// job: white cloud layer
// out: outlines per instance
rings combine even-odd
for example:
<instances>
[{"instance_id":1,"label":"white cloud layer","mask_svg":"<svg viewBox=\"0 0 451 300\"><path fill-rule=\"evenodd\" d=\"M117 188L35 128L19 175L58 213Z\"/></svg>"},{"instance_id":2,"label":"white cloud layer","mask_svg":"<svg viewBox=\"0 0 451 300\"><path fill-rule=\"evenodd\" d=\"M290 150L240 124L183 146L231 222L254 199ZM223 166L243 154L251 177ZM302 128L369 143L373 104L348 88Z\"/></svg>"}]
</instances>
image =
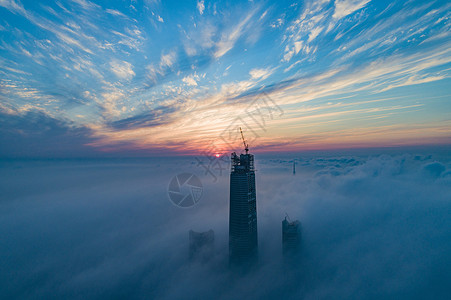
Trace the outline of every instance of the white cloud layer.
<instances>
[{"instance_id":1,"label":"white cloud layer","mask_svg":"<svg viewBox=\"0 0 451 300\"><path fill-rule=\"evenodd\" d=\"M223 174L215 184L193 158L156 159L45 161L10 161L0 169L2 198L2 209L0 213L0 231L5 247L0 247L0 254L3 258L1 278L9 283L0 286L0 293L7 298L66 298L76 295L83 298L138 298L179 299L187 295L199 299L259 299L275 297L289 299L350 299L425 298L447 299L449 282L444 274L450 273L451 231L451 159L446 149L413 151L403 155L400 149L383 155L365 152L338 154L300 154L286 157L256 155L259 246L259 264L256 270L245 273L228 269L228 163L224 163ZM168 201L167 186L172 177L183 172L196 173L203 182L204 192L200 202L191 209L179 209ZM302 222L302 251L300 257L288 265L283 263L281 244L281 222L286 214ZM197 231L215 230L215 254L208 263L188 262L188 233L190 229ZM292 176L292 160L297 157L297 174Z\"/></svg>"}]
</instances>

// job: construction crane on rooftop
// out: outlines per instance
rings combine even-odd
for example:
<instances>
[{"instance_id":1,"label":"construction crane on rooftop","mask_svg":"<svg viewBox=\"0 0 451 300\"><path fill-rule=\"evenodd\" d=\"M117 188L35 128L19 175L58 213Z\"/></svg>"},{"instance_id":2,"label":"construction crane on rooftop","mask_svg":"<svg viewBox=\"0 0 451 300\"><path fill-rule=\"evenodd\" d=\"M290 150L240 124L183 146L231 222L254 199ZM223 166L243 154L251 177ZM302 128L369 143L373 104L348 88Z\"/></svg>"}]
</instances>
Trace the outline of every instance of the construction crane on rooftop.
<instances>
[{"instance_id":1,"label":"construction crane on rooftop","mask_svg":"<svg viewBox=\"0 0 451 300\"><path fill-rule=\"evenodd\" d=\"M249 146L246 142L244 137L243 132L241 128L240 126L240 129L241 135L243 142L246 154L248 154L249 150Z\"/></svg>"}]
</instances>

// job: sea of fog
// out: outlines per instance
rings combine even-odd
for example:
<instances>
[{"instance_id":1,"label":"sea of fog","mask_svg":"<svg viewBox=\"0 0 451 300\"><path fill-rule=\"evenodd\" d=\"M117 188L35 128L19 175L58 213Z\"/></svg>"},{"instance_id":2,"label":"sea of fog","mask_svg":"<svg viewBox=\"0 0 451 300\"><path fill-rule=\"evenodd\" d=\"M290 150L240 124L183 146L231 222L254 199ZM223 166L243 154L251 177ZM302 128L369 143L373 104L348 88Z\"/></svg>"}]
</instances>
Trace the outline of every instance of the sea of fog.
<instances>
[{"instance_id":1,"label":"sea of fog","mask_svg":"<svg viewBox=\"0 0 451 300\"><path fill-rule=\"evenodd\" d=\"M451 152L442 151L414 151L342 153L318 153L256 156L256 170L259 249L259 264L247 272L228 268L228 229L229 165L226 159L216 161L201 157L112 159L2 160L0 171L0 299L87 299L92 298L139 299L272 299L284 297L290 299L451 299ZM180 173L192 173L202 181L203 190L198 204L188 208L181 208L173 204L168 197L168 185L172 178ZM302 251L296 261L288 264L282 259L281 222L286 214L302 223ZM197 231L215 230L214 255L206 262L190 261L188 233L191 229ZM296 175L293 174L293 160L296 160Z\"/></svg>"}]
</instances>

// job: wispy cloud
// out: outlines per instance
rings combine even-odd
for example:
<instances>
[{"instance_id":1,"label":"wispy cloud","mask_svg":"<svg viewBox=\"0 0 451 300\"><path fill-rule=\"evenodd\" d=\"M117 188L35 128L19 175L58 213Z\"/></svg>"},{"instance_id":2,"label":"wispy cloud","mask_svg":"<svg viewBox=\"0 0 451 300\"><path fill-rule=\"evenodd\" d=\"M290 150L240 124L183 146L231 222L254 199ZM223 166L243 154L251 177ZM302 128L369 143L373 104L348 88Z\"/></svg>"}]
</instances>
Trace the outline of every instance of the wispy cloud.
<instances>
[{"instance_id":1,"label":"wispy cloud","mask_svg":"<svg viewBox=\"0 0 451 300\"><path fill-rule=\"evenodd\" d=\"M131 64L125 61L113 60L115 61L110 62L111 70L115 75L121 79L130 81L135 75L135 72L133 71L132 66Z\"/></svg>"},{"instance_id":2,"label":"wispy cloud","mask_svg":"<svg viewBox=\"0 0 451 300\"><path fill-rule=\"evenodd\" d=\"M101 94L102 99L99 103L105 111L106 117L116 117L120 115L122 110L123 105L121 105L121 101L123 100L125 95L124 94L121 90L115 88L107 92Z\"/></svg>"},{"instance_id":3,"label":"wispy cloud","mask_svg":"<svg viewBox=\"0 0 451 300\"><path fill-rule=\"evenodd\" d=\"M182 81L191 86L197 86L197 82L196 79L200 78L196 75L189 75L191 76L187 76L182 79Z\"/></svg>"},{"instance_id":4,"label":"wispy cloud","mask_svg":"<svg viewBox=\"0 0 451 300\"><path fill-rule=\"evenodd\" d=\"M84 9L86 10L90 10L99 9L100 7L100 6L90 1L86 0L69 0L79 5Z\"/></svg>"},{"instance_id":5,"label":"wispy cloud","mask_svg":"<svg viewBox=\"0 0 451 300\"><path fill-rule=\"evenodd\" d=\"M205 7L204 2L204 0L201 0L197 2L197 8L199 12L200 15L202 15L204 11Z\"/></svg>"},{"instance_id":6,"label":"wispy cloud","mask_svg":"<svg viewBox=\"0 0 451 300\"><path fill-rule=\"evenodd\" d=\"M367 5L371 0L336 0L335 3L335 7L333 15L334 20L335 19L340 19L351 14L356 11L361 9Z\"/></svg>"},{"instance_id":7,"label":"wispy cloud","mask_svg":"<svg viewBox=\"0 0 451 300\"><path fill-rule=\"evenodd\" d=\"M328 1L307 1L303 12L287 27L284 39L285 44L286 44L282 61L288 62L289 61L300 52L307 54L314 53L317 48L309 43L313 42L323 30L323 24L328 12L327 8Z\"/></svg>"},{"instance_id":8,"label":"wispy cloud","mask_svg":"<svg viewBox=\"0 0 451 300\"><path fill-rule=\"evenodd\" d=\"M105 11L110 14L116 16L120 16L126 18L128 17L121 12L117 10L113 9L106 9Z\"/></svg>"},{"instance_id":9,"label":"wispy cloud","mask_svg":"<svg viewBox=\"0 0 451 300\"><path fill-rule=\"evenodd\" d=\"M167 67L172 67L176 59L176 55L175 51L171 51L167 53L161 55L160 63L160 67L162 68Z\"/></svg>"},{"instance_id":10,"label":"wispy cloud","mask_svg":"<svg viewBox=\"0 0 451 300\"><path fill-rule=\"evenodd\" d=\"M160 60L158 64L153 63L148 65L146 68L148 72L147 73L148 78L153 82L156 83L159 76L164 76L168 71L168 70L172 69L176 61L177 56L175 51L173 50L168 52L163 52L160 57Z\"/></svg>"},{"instance_id":11,"label":"wispy cloud","mask_svg":"<svg viewBox=\"0 0 451 300\"><path fill-rule=\"evenodd\" d=\"M250 74L252 79L265 79L270 76L273 72L273 70L267 69L253 69L248 73Z\"/></svg>"},{"instance_id":12,"label":"wispy cloud","mask_svg":"<svg viewBox=\"0 0 451 300\"><path fill-rule=\"evenodd\" d=\"M216 44L216 50L214 54L215 58L220 58L228 52L233 48L235 44L246 31L250 29L250 24L252 19L256 12L256 8L247 14L238 24L226 32L223 33L220 39Z\"/></svg>"},{"instance_id":13,"label":"wispy cloud","mask_svg":"<svg viewBox=\"0 0 451 300\"><path fill-rule=\"evenodd\" d=\"M25 16L28 14L26 10L24 8L20 1L10 0L4 0L0 1L0 6L1 6L9 10L14 13L18 13L24 16Z\"/></svg>"},{"instance_id":14,"label":"wispy cloud","mask_svg":"<svg viewBox=\"0 0 451 300\"><path fill-rule=\"evenodd\" d=\"M192 28L187 31L181 28L183 36L183 43L185 51L189 56L194 56L199 54L199 52L210 51L215 44L216 38L217 40L218 28L212 22L207 20L198 22L195 27Z\"/></svg>"}]
</instances>

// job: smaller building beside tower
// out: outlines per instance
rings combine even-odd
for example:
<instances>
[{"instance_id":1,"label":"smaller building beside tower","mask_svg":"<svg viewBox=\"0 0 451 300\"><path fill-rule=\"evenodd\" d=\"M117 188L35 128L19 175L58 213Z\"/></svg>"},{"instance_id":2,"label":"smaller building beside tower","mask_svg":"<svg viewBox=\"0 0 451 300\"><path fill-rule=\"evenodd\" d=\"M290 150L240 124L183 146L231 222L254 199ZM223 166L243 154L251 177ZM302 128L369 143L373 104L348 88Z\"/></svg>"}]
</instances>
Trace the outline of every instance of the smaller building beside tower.
<instances>
[{"instance_id":1,"label":"smaller building beside tower","mask_svg":"<svg viewBox=\"0 0 451 300\"><path fill-rule=\"evenodd\" d=\"M210 229L209 231L203 232L196 232L192 230L189 231L189 257L191 261L198 261L205 262L212 258L214 254L214 231Z\"/></svg>"},{"instance_id":2,"label":"smaller building beside tower","mask_svg":"<svg viewBox=\"0 0 451 300\"><path fill-rule=\"evenodd\" d=\"M301 223L297 220L291 222L287 215L282 222L282 242L283 252L284 256L292 256L298 254L300 250L301 244Z\"/></svg>"}]
</instances>

